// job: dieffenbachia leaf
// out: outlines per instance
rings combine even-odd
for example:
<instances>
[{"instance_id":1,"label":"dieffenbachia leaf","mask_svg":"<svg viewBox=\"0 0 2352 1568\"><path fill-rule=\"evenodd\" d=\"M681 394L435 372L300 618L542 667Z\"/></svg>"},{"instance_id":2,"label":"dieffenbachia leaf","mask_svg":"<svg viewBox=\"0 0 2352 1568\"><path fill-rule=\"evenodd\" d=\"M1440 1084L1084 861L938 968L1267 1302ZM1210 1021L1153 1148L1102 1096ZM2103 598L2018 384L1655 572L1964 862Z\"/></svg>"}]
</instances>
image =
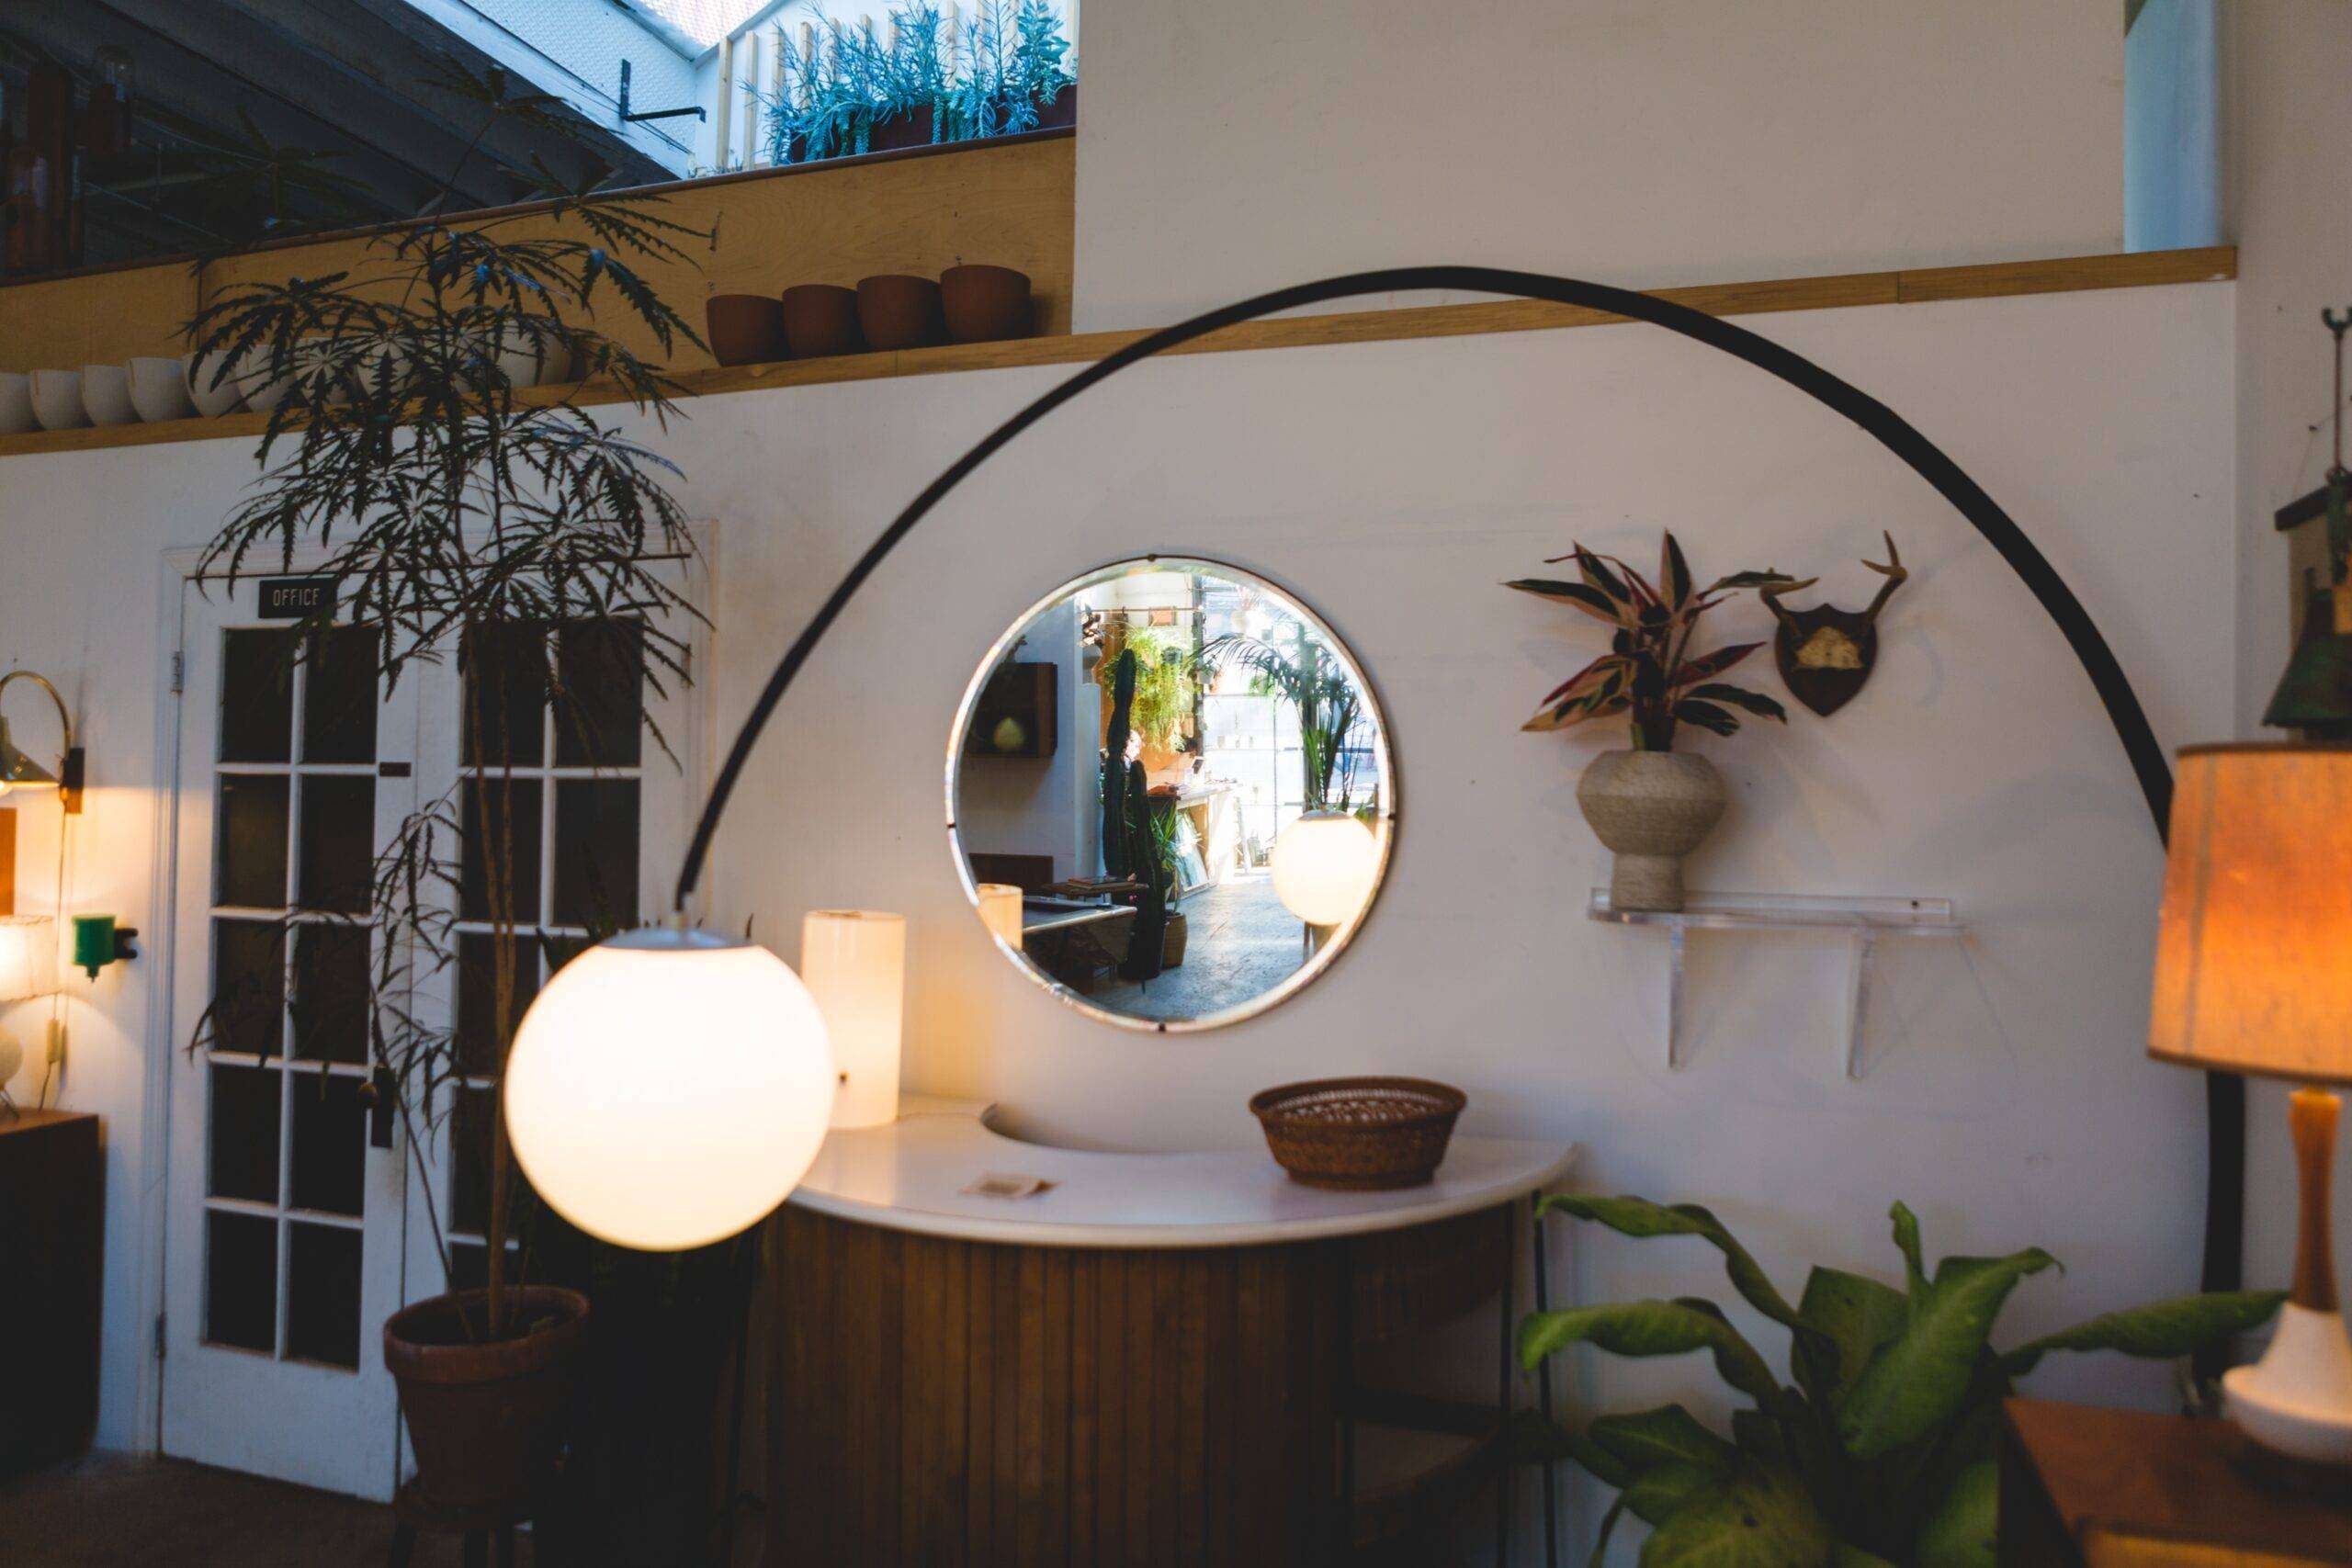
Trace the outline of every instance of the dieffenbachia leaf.
<instances>
[{"instance_id":1,"label":"dieffenbachia leaf","mask_svg":"<svg viewBox=\"0 0 2352 1568\"><path fill-rule=\"evenodd\" d=\"M1668 1404L1648 1411L1595 1417L1587 1427L1588 1438L1637 1472L1672 1463L1692 1465L1711 1474L1728 1474L1739 1460L1736 1447L1700 1423L1681 1404Z\"/></svg>"},{"instance_id":2,"label":"dieffenbachia leaf","mask_svg":"<svg viewBox=\"0 0 2352 1568\"><path fill-rule=\"evenodd\" d=\"M1996 1461L1984 1461L1962 1470L1920 1528L1912 1559L1917 1568L1993 1568L1997 1559L1998 1469Z\"/></svg>"},{"instance_id":3,"label":"dieffenbachia leaf","mask_svg":"<svg viewBox=\"0 0 2352 1568\"><path fill-rule=\"evenodd\" d=\"M1642 1568L1828 1568L1838 1550L1838 1541L1800 1480L1785 1468L1751 1464L1728 1482L1696 1492L1661 1523L1645 1543L1641 1557Z\"/></svg>"},{"instance_id":4,"label":"dieffenbachia leaf","mask_svg":"<svg viewBox=\"0 0 2352 1568\"><path fill-rule=\"evenodd\" d=\"M1826 1356L1805 1356L1806 1345L1801 1343L1796 1366L1801 1381L1821 1407L1835 1412L1846 1393L1857 1383L1877 1350L1899 1336L1909 1316L1910 1305L1904 1293L1868 1277L1817 1267L1810 1273L1799 1304L1800 1320L1819 1337L1807 1342L1826 1348Z\"/></svg>"},{"instance_id":5,"label":"dieffenbachia leaf","mask_svg":"<svg viewBox=\"0 0 2352 1568\"><path fill-rule=\"evenodd\" d=\"M2041 1248L2029 1248L2001 1258L1946 1258L1911 1312L1902 1333L1881 1348L1849 1393L1838 1416L1838 1435L1849 1454L1862 1461L1876 1458L1919 1438L1959 1413L1966 1403L1988 1333L2006 1299L2021 1279L2053 1266L2055 1259Z\"/></svg>"},{"instance_id":6,"label":"dieffenbachia leaf","mask_svg":"<svg viewBox=\"0 0 2352 1568\"><path fill-rule=\"evenodd\" d=\"M1712 1354L1718 1371L1735 1389L1765 1404L1779 1398L1782 1391L1760 1355L1709 1303L1687 1298L1674 1301L1654 1299L1532 1314L1521 1321L1517 1339L1521 1365L1532 1370L1546 1357L1572 1344L1586 1341L1611 1353L1634 1358L1677 1355L1703 1350Z\"/></svg>"},{"instance_id":7,"label":"dieffenbachia leaf","mask_svg":"<svg viewBox=\"0 0 2352 1568\"><path fill-rule=\"evenodd\" d=\"M2053 1351L2113 1350L2140 1358L2168 1359L2188 1355L2210 1342L2251 1330L2272 1317L2287 1296L2274 1290L2193 1294L2099 1315L2067 1330L2037 1338L1999 1357L2003 1372L2018 1377L2032 1371L2045 1354Z\"/></svg>"},{"instance_id":8,"label":"dieffenbachia leaf","mask_svg":"<svg viewBox=\"0 0 2352 1568\"><path fill-rule=\"evenodd\" d=\"M1697 1235L1713 1245L1724 1257L1727 1275L1742 1297L1763 1314L1785 1325L1798 1323L1802 1314L1786 1301L1754 1258L1706 1207L1693 1203L1664 1205L1635 1196L1598 1197L1556 1193L1543 1200L1537 1210L1538 1217L1554 1209L1605 1225L1627 1236L1641 1239L1670 1235Z\"/></svg>"}]
</instances>

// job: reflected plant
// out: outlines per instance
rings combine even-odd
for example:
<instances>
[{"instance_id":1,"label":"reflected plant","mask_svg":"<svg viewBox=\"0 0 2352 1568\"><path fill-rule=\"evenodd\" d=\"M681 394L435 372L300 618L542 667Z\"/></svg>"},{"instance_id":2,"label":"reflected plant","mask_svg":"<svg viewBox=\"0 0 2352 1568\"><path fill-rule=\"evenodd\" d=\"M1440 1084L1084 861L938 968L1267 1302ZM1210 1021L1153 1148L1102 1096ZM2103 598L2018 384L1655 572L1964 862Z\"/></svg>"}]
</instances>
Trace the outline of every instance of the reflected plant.
<instances>
[{"instance_id":1,"label":"reflected plant","mask_svg":"<svg viewBox=\"0 0 2352 1568\"><path fill-rule=\"evenodd\" d=\"M1304 626L1294 623L1287 645L1240 633L1230 633L1210 640L1195 657L1195 667L1213 675L1237 669L1247 677L1252 695L1272 696L1290 705L1297 715L1301 742L1305 810L1352 810L1357 757L1348 739L1363 716L1363 694L1344 664Z\"/></svg>"}]
</instances>

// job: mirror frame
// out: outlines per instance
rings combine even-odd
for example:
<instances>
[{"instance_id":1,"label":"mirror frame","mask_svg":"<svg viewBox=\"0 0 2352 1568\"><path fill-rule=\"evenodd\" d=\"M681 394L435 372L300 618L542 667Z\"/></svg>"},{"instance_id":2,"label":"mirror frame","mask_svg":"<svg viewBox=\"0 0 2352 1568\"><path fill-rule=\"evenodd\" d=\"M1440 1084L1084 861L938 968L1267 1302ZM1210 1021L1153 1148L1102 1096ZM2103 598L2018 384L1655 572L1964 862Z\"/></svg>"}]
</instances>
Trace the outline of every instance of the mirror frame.
<instances>
[{"instance_id":1,"label":"mirror frame","mask_svg":"<svg viewBox=\"0 0 2352 1568\"><path fill-rule=\"evenodd\" d=\"M962 743L989 677L1017 646L1035 619L1080 591L1134 570L1198 570L1228 578L1279 596L1331 649L1359 687L1376 728L1373 750L1381 782L1381 806L1374 820L1378 852L1372 895L1362 909L1280 984L1232 1007L1188 1020L1159 1020L1114 1012L1046 975L1024 955L981 926L985 937L1023 976L1080 1014L1132 1032L1162 1035L1206 1032L1247 1021L1282 1005L1329 969L1346 951L1377 906L1394 860L1398 821L1397 768L1386 707L1361 661L1340 635L1294 591L1257 571L1208 556L1153 553L1114 559L1063 581L1023 609L988 649L958 704L948 735L945 769L945 821L950 856L968 910L978 924L978 888L959 832L957 790L963 761Z\"/></svg>"}]
</instances>

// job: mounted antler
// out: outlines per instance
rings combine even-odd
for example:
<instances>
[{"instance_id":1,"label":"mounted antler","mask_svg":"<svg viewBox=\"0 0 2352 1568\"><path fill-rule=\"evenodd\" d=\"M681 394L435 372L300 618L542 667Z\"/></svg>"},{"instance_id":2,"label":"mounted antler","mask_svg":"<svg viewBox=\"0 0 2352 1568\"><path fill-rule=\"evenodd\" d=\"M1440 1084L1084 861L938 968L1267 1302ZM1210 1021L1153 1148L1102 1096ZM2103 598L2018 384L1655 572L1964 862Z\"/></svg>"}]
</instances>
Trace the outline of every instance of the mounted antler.
<instances>
[{"instance_id":1,"label":"mounted antler","mask_svg":"<svg viewBox=\"0 0 2352 1568\"><path fill-rule=\"evenodd\" d=\"M1879 612L1893 594L1907 579L1908 571L1900 560L1899 552L1889 532L1883 531L1890 562L1883 564L1864 560L1861 564L1888 578L1870 604L1860 613L1864 617L1874 621Z\"/></svg>"},{"instance_id":2,"label":"mounted antler","mask_svg":"<svg viewBox=\"0 0 2352 1568\"><path fill-rule=\"evenodd\" d=\"M1826 604L1792 611L1781 603L1781 598L1814 584L1815 578L1759 588L1759 594L1781 625L1775 638L1776 660L1793 694L1816 713L1826 716L1849 701L1860 689L1874 665L1877 649L1875 621L1883 605L1908 576L1890 533L1883 533L1889 558L1884 564L1865 560L1862 564L1888 579L1869 605L1859 611L1845 611Z\"/></svg>"}]
</instances>

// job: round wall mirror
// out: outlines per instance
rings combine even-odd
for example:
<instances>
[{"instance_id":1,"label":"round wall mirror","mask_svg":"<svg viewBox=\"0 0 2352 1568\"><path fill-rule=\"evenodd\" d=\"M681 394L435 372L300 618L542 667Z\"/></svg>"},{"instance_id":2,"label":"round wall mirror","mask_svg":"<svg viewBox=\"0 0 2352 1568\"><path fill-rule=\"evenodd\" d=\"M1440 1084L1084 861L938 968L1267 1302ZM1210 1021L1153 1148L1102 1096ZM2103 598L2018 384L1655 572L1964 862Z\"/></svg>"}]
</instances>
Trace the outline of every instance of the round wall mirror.
<instances>
[{"instance_id":1,"label":"round wall mirror","mask_svg":"<svg viewBox=\"0 0 2352 1568\"><path fill-rule=\"evenodd\" d=\"M1385 725L1364 671L1329 627L1288 592L1247 570L1203 559L1155 556L1110 565L1061 586L1021 616L983 659L959 709L947 756L950 842L968 896L1006 957L1070 1006L1118 1025L1165 1032L1214 1027L1247 1019L1294 994L1332 963L1365 918L1386 866L1395 832L1396 780Z\"/></svg>"}]
</instances>

